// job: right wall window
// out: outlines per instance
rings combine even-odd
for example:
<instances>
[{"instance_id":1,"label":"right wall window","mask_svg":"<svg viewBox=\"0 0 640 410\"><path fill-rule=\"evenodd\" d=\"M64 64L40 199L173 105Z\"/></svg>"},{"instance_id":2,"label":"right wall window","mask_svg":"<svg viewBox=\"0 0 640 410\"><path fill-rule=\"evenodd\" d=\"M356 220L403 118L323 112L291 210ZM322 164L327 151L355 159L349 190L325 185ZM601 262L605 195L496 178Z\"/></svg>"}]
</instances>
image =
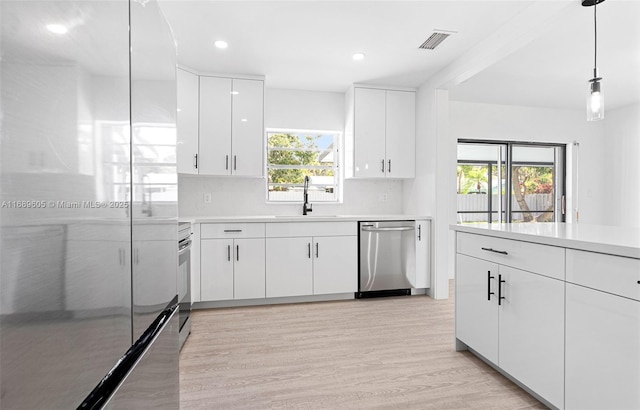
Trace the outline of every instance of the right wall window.
<instances>
[{"instance_id":1,"label":"right wall window","mask_svg":"<svg viewBox=\"0 0 640 410\"><path fill-rule=\"evenodd\" d=\"M457 207L458 223L468 223L487 222L491 223L548 222L565 222L565 158L566 146L562 144L529 143L501 141L458 140L457 179Z\"/></svg>"}]
</instances>

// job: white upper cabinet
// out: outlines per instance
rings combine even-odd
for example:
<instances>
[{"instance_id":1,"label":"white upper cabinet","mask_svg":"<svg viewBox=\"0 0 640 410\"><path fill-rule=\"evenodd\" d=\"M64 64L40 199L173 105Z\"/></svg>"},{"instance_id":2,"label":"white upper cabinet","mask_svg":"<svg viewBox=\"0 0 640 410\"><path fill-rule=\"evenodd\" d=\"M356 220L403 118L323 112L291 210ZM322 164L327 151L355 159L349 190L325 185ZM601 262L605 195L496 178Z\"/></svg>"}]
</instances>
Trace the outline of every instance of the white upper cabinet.
<instances>
[{"instance_id":1,"label":"white upper cabinet","mask_svg":"<svg viewBox=\"0 0 640 410\"><path fill-rule=\"evenodd\" d=\"M199 150L199 173L210 175L231 175L231 170L230 166L232 125L232 78L208 77L202 76L200 80L200 115L199 119L200 127Z\"/></svg>"},{"instance_id":2,"label":"white upper cabinet","mask_svg":"<svg viewBox=\"0 0 640 410\"><path fill-rule=\"evenodd\" d=\"M264 86L264 81L233 79L232 118L232 174L246 176L261 176L263 172L263 144Z\"/></svg>"},{"instance_id":3,"label":"white upper cabinet","mask_svg":"<svg viewBox=\"0 0 640 410\"><path fill-rule=\"evenodd\" d=\"M179 173L194 174L198 173L197 163L198 159L198 112L199 80L198 76L182 69L177 69L177 76L177 167Z\"/></svg>"},{"instance_id":4,"label":"white upper cabinet","mask_svg":"<svg viewBox=\"0 0 640 410\"><path fill-rule=\"evenodd\" d=\"M198 166L200 174L217 175L262 176L262 163L264 100L264 81L256 80L200 76L200 125Z\"/></svg>"},{"instance_id":5,"label":"white upper cabinet","mask_svg":"<svg viewBox=\"0 0 640 410\"><path fill-rule=\"evenodd\" d=\"M360 177L384 177L386 168L385 139L385 126L386 94L385 90L355 88L355 97L354 127L355 145L355 176Z\"/></svg>"},{"instance_id":6,"label":"white upper cabinet","mask_svg":"<svg viewBox=\"0 0 640 410\"><path fill-rule=\"evenodd\" d=\"M355 87L347 93L347 116L345 138L345 168L347 177L366 178L415 178L415 91Z\"/></svg>"},{"instance_id":7,"label":"white upper cabinet","mask_svg":"<svg viewBox=\"0 0 640 410\"><path fill-rule=\"evenodd\" d=\"M386 173L387 177L400 178L411 178L415 177L415 92L399 91L395 91L387 90L386 95L386 142L385 147L387 164Z\"/></svg>"}]
</instances>

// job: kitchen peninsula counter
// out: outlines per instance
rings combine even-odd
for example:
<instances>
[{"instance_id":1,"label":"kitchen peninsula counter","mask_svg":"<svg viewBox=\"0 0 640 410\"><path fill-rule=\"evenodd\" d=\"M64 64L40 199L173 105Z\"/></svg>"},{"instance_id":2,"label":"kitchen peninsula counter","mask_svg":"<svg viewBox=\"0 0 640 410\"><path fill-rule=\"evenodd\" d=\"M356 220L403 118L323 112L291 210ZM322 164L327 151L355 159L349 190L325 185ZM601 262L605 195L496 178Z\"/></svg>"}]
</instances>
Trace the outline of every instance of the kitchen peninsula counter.
<instances>
[{"instance_id":1,"label":"kitchen peninsula counter","mask_svg":"<svg viewBox=\"0 0 640 410\"><path fill-rule=\"evenodd\" d=\"M481 223L483 224L451 225L451 229L456 231L535 243L573 249L595 252L640 259L640 228L619 227L600 225L556 223L530 223L496 224Z\"/></svg>"}]
</instances>

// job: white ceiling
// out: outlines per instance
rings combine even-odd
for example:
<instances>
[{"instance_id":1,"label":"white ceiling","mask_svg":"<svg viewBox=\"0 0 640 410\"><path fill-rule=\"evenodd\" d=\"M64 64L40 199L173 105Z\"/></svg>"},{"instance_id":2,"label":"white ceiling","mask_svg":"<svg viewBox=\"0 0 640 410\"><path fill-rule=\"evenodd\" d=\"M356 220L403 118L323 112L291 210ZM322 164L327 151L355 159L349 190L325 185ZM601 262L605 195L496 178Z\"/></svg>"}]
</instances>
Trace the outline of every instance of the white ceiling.
<instances>
[{"instance_id":1,"label":"white ceiling","mask_svg":"<svg viewBox=\"0 0 640 410\"><path fill-rule=\"evenodd\" d=\"M203 73L219 73L265 75L268 87L343 92L351 84L357 82L417 87L492 36L509 37L512 30L517 35L514 21L539 20L540 33L534 33L537 38L490 66L451 90L451 99L468 101L583 109L586 96L586 81L591 75L593 60L593 8L582 7L579 0L362 1L276 1L160 0L176 38L179 64ZM604 80L605 101L608 108L625 105L640 100L640 30L640 0L610 0L598 6L599 40L599 67ZM457 31L434 51L421 50L417 47L436 29ZM540 4L561 10L553 21L539 13ZM212 45L216 39L224 39L230 44L227 50L218 50ZM365 52L365 61L355 62L350 57L356 52Z\"/></svg>"},{"instance_id":2,"label":"white ceiling","mask_svg":"<svg viewBox=\"0 0 640 410\"><path fill-rule=\"evenodd\" d=\"M594 45L593 7L582 7L578 1L570 8L534 41L466 81L450 90L450 98L454 100L573 109L586 109L587 79L592 78L593 69ZM609 0L597 6L598 38L598 67L603 80L603 89L605 97L605 108L610 109L640 102L640 1Z\"/></svg>"},{"instance_id":3,"label":"white ceiling","mask_svg":"<svg viewBox=\"0 0 640 410\"><path fill-rule=\"evenodd\" d=\"M532 1L274 1L177 1L163 0L161 4L173 29L178 45L179 63L201 72L265 75L268 87L344 92L352 83L362 82L416 87L526 8ZM434 50L417 49L436 29L458 31ZM230 44L227 50L218 50L212 45L216 39L224 39ZM351 57L354 52L365 52L365 61L354 62Z\"/></svg>"}]
</instances>

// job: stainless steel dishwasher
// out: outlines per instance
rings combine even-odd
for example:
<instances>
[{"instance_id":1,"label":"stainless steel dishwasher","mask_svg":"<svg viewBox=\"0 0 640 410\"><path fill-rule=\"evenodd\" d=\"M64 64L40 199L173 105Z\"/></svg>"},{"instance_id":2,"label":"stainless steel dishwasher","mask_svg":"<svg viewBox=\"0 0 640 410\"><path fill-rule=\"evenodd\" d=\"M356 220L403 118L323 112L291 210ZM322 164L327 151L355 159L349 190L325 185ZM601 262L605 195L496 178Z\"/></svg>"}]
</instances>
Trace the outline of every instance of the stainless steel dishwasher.
<instances>
[{"instance_id":1,"label":"stainless steel dishwasher","mask_svg":"<svg viewBox=\"0 0 640 410\"><path fill-rule=\"evenodd\" d=\"M412 286L408 278L415 274L415 221L373 221L359 222L359 283L356 298L398 295L409 295Z\"/></svg>"}]
</instances>

